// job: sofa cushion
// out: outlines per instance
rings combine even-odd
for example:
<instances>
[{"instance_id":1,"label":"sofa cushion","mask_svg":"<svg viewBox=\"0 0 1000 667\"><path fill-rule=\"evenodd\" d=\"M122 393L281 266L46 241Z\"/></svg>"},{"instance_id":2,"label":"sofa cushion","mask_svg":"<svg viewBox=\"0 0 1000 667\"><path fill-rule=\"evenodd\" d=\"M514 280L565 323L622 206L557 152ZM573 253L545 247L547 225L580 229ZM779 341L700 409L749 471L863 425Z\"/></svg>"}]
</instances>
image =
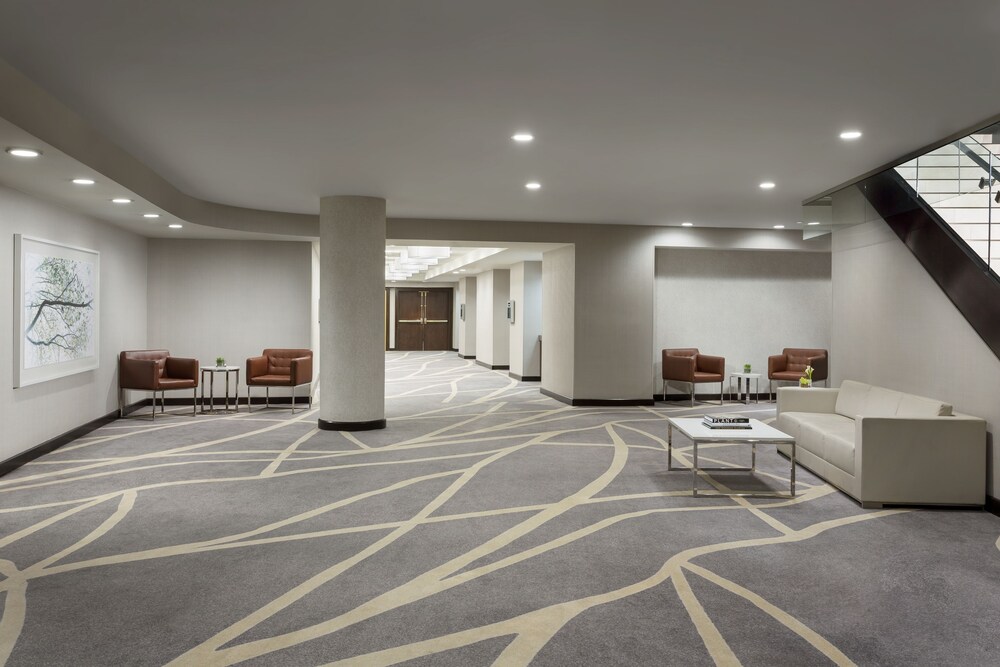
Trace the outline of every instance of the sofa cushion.
<instances>
[{"instance_id":1,"label":"sofa cushion","mask_svg":"<svg viewBox=\"0 0 1000 667\"><path fill-rule=\"evenodd\" d=\"M851 475L855 475L855 430L853 422L846 428L840 427L827 431L824 435L824 459L838 468Z\"/></svg>"},{"instance_id":2,"label":"sofa cushion","mask_svg":"<svg viewBox=\"0 0 1000 667\"><path fill-rule=\"evenodd\" d=\"M871 386L863 405L859 411L859 415L879 417L891 417L896 415L898 407L903 396L901 392L891 390L876 386Z\"/></svg>"},{"instance_id":3,"label":"sofa cushion","mask_svg":"<svg viewBox=\"0 0 1000 667\"><path fill-rule=\"evenodd\" d=\"M897 410L896 415L902 417L917 417L950 416L954 413L951 405L936 400L908 394L903 394Z\"/></svg>"},{"instance_id":4,"label":"sofa cushion","mask_svg":"<svg viewBox=\"0 0 1000 667\"><path fill-rule=\"evenodd\" d=\"M780 414L775 424L776 428L796 438L797 445L824 459L825 446L823 442L823 437L826 432L849 433L852 440L855 427L853 420L833 413L785 412Z\"/></svg>"},{"instance_id":5,"label":"sofa cushion","mask_svg":"<svg viewBox=\"0 0 1000 667\"><path fill-rule=\"evenodd\" d=\"M835 409L837 414L847 417L851 419L856 419L859 414L863 414L863 411L871 385L849 380L844 380L839 390L837 401Z\"/></svg>"}]
</instances>

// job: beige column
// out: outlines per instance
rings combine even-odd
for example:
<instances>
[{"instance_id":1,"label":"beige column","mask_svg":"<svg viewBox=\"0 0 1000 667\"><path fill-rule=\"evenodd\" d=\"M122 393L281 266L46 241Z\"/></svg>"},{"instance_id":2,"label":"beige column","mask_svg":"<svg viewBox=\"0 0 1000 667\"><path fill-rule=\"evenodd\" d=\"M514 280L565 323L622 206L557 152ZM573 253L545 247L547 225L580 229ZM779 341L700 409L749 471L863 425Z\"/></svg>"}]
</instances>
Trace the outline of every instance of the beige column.
<instances>
[{"instance_id":1,"label":"beige column","mask_svg":"<svg viewBox=\"0 0 1000 667\"><path fill-rule=\"evenodd\" d=\"M384 323L384 267L386 228L384 199L360 196L329 196L321 199L320 220L320 347L322 362L319 428L327 430L365 430L385 428L384 388L385 384Z\"/></svg>"}]
</instances>

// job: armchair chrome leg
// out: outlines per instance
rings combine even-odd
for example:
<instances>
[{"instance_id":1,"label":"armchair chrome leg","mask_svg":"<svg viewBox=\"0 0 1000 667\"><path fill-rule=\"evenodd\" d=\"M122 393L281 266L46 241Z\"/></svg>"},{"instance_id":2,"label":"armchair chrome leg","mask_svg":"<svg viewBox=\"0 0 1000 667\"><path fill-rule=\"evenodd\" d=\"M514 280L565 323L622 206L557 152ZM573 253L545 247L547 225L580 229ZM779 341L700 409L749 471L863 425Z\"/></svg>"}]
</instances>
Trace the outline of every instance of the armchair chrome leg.
<instances>
[{"instance_id":1,"label":"armchair chrome leg","mask_svg":"<svg viewBox=\"0 0 1000 667\"><path fill-rule=\"evenodd\" d=\"M770 402L774 402L776 398L774 395L773 382L772 380L769 380L769 400Z\"/></svg>"},{"instance_id":2,"label":"armchair chrome leg","mask_svg":"<svg viewBox=\"0 0 1000 667\"><path fill-rule=\"evenodd\" d=\"M160 403L161 409L161 414L165 413L165 390L161 390L161 399Z\"/></svg>"},{"instance_id":3,"label":"armchair chrome leg","mask_svg":"<svg viewBox=\"0 0 1000 667\"><path fill-rule=\"evenodd\" d=\"M118 390L118 406L119 418L123 418L124 414L123 407L124 409L123 395L123 391L120 387Z\"/></svg>"},{"instance_id":4,"label":"armchair chrome leg","mask_svg":"<svg viewBox=\"0 0 1000 667\"><path fill-rule=\"evenodd\" d=\"M291 410L293 415L295 412L295 387L293 384L291 391L291 400L292 408Z\"/></svg>"},{"instance_id":5,"label":"armchair chrome leg","mask_svg":"<svg viewBox=\"0 0 1000 667\"><path fill-rule=\"evenodd\" d=\"M723 398L724 392L724 383L720 381L720 406L724 405L724 396ZM749 392L749 387L748 389L748 394Z\"/></svg>"},{"instance_id":6,"label":"armchair chrome leg","mask_svg":"<svg viewBox=\"0 0 1000 667\"><path fill-rule=\"evenodd\" d=\"M265 408L269 408L269 387L265 387L266 394L265 399Z\"/></svg>"},{"instance_id":7,"label":"armchair chrome leg","mask_svg":"<svg viewBox=\"0 0 1000 667\"><path fill-rule=\"evenodd\" d=\"M247 388L247 408L248 414L252 412L252 404L251 387L248 383Z\"/></svg>"},{"instance_id":8,"label":"armchair chrome leg","mask_svg":"<svg viewBox=\"0 0 1000 667\"><path fill-rule=\"evenodd\" d=\"M197 387L193 388L192 401L192 416L197 416Z\"/></svg>"},{"instance_id":9,"label":"armchair chrome leg","mask_svg":"<svg viewBox=\"0 0 1000 667\"><path fill-rule=\"evenodd\" d=\"M695 407L695 384L691 382L691 396L690 394L691 402L691 407Z\"/></svg>"},{"instance_id":10,"label":"armchair chrome leg","mask_svg":"<svg viewBox=\"0 0 1000 667\"><path fill-rule=\"evenodd\" d=\"M156 395L157 393L154 389L153 393L152 402L152 411L151 420L155 422L156 406Z\"/></svg>"}]
</instances>

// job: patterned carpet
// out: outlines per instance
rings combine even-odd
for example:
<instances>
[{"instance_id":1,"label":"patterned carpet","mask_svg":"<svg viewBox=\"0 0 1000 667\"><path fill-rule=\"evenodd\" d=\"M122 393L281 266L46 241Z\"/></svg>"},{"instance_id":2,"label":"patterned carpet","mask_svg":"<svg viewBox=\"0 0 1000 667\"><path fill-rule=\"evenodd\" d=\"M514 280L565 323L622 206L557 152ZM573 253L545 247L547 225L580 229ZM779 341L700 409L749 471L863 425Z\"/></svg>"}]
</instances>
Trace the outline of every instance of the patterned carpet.
<instances>
[{"instance_id":1,"label":"patterned carpet","mask_svg":"<svg viewBox=\"0 0 1000 667\"><path fill-rule=\"evenodd\" d=\"M539 395L538 384L521 384L448 353L390 353L387 357L387 430L353 434L316 431L316 411L265 410L218 416L168 415L164 420L122 419L0 479L0 571L3 594L0 659L12 665L656 665L986 665L1000 662L1000 518L978 511L865 510L800 467L795 500L691 498L691 472L666 470L666 417L711 412L773 418L773 405L658 405L654 408L571 408ZM758 452L758 474L722 473L700 480L700 487L787 490L788 462L768 446ZM747 465L745 446L700 447L700 456L724 465ZM681 465L688 465L689 442L675 440Z\"/></svg>"}]
</instances>

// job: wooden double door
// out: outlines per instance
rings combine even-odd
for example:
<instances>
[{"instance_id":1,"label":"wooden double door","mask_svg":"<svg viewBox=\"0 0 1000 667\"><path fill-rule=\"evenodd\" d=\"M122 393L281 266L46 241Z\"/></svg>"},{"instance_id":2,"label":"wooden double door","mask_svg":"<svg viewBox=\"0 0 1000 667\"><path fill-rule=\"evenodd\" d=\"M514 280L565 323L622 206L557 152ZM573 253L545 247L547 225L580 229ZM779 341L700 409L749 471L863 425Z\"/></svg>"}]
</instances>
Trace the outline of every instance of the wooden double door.
<instances>
[{"instance_id":1,"label":"wooden double door","mask_svg":"<svg viewBox=\"0 0 1000 667\"><path fill-rule=\"evenodd\" d=\"M402 288L396 290L396 306L395 339L396 349L402 351L425 350L452 350L452 289L412 289Z\"/></svg>"}]
</instances>

